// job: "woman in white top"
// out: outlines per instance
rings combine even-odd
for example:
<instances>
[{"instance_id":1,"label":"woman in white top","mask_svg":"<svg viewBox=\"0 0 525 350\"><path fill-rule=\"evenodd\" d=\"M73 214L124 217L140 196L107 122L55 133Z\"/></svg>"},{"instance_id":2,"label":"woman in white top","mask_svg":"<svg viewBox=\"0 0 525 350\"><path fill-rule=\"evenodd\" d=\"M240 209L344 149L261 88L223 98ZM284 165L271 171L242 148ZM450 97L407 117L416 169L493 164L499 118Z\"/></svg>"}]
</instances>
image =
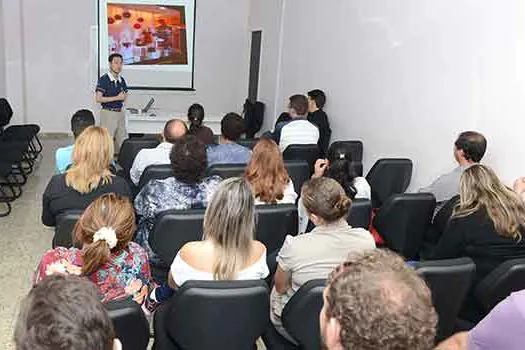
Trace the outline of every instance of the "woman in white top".
<instances>
[{"instance_id":1,"label":"woman in white top","mask_svg":"<svg viewBox=\"0 0 525 350\"><path fill-rule=\"evenodd\" d=\"M243 178L231 178L222 182L212 197L205 213L203 229L204 233L202 241L187 243L180 249L171 266L168 276L168 284L153 290L146 302L146 310L152 312L159 303L169 298L177 288L189 280L239 280L262 279L266 278L269 272L266 262L266 248L261 242L254 240L255 228L255 214L254 199L249 186Z\"/></svg>"},{"instance_id":2,"label":"woman in white top","mask_svg":"<svg viewBox=\"0 0 525 350\"><path fill-rule=\"evenodd\" d=\"M249 184L255 197L255 201L256 205L263 204L283 204L288 203L295 204L298 195L295 191L293 183L288 174L284 164L283 158L278 146L273 140L266 138L262 138L255 146L252 152L252 157L247 166L244 177Z\"/></svg>"},{"instance_id":3,"label":"woman in white top","mask_svg":"<svg viewBox=\"0 0 525 350\"><path fill-rule=\"evenodd\" d=\"M351 153L347 146L343 144L337 144L328 150L328 159L318 159L315 164L313 178L325 176L336 180L343 188L346 194L351 200L358 199L371 199L371 188L366 178L357 176L352 165ZM301 199L298 202L299 228L299 233L304 233L308 225L308 217Z\"/></svg>"}]
</instances>

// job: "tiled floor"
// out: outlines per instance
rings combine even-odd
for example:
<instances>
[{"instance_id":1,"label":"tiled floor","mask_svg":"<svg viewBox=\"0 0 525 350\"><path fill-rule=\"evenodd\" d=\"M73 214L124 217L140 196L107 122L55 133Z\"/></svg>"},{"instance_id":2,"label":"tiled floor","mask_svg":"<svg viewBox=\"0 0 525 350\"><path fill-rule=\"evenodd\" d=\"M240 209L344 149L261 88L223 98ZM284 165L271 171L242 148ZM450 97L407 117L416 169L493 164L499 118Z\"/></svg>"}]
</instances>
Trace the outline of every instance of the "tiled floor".
<instances>
[{"instance_id":1,"label":"tiled floor","mask_svg":"<svg viewBox=\"0 0 525 350\"><path fill-rule=\"evenodd\" d=\"M20 302L27 293L31 285L31 278L39 259L46 250L51 248L51 241L53 234L53 230L43 226L40 219L41 211L41 198L49 179L54 173L54 152L59 147L69 144L72 141L66 138L54 139L44 139L44 146L43 157L39 163L36 171L30 177L24 189L23 195L13 203L13 210L10 216L0 219L0 278L2 289L0 296L0 345L2 349L9 350L14 349L12 338L14 324L18 311ZM260 343L258 349L264 349L264 345Z\"/></svg>"}]
</instances>

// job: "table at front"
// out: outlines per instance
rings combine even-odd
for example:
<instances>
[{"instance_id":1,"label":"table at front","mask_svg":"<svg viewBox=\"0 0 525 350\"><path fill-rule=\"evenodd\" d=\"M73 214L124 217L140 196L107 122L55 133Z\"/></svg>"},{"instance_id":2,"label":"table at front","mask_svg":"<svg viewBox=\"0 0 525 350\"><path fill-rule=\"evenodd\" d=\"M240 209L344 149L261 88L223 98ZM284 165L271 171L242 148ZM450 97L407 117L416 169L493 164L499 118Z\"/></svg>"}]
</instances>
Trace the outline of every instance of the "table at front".
<instances>
[{"instance_id":1,"label":"table at front","mask_svg":"<svg viewBox=\"0 0 525 350\"><path fill-rule=\"evenodd\" d=\"M185 121L185 119L181 117L183 114L179 112L175 112L158 110L152 110L146 114L133 114L128 111L125 112L126 120L126 129L128 134L158 134L162 133L165 123L169 120L175 118L179 118ZM207 116L204 121L204 125L208 126L216 136L221 134L220 118Z\"/></svg>"}]
</instances>

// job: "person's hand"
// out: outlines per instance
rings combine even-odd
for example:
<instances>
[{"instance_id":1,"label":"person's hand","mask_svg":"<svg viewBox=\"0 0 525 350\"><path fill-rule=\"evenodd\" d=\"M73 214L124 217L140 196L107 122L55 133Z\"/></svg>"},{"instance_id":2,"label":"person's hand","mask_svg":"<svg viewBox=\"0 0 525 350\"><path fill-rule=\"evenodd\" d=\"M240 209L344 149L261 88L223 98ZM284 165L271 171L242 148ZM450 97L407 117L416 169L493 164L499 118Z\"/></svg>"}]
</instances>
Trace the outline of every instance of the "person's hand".
<instances>
[{"instance_id":1,"label":"person's hand","mask_svg":"<svg viewBox=\"0 0 525 350\"><path fill-rule=\"evenodd\" d=\"M329 164L329 161L326 159L319 159L315 162L313 178L314 177L321 177L323 176L325 171Z\"/></svg>"},{"instance_id":2,"label":"person's hand","mask_svg":"<svg viewBox=\"0 0 525 350\"><path fill-rule=\"evenodd\" d=\"M516 193L521 196L525 191L525 177L521 177L517 179L516 179L513 185L513 188Z\"/></svg>"},{"instance_id":3,"label":"person's hand","mask_svg":"<svg viewBox=\"0 0 525 350\"><path fill-rule=\"evenodd\" d=\"M127 93L125 92L120 92L117 96L117 100L120 101L125 101L127 97Z\"/></svg>"}]
</instances>

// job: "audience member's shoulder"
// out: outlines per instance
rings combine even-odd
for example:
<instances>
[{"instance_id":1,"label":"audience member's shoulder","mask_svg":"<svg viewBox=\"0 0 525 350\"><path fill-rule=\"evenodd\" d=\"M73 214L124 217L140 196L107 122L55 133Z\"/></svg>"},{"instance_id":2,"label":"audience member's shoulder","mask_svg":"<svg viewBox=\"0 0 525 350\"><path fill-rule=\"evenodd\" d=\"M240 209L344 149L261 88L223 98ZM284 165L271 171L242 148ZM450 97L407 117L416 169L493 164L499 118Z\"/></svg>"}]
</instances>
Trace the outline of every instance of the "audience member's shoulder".
<instances>
[{"instance_id":1,"label":"audience member's shoulder","mask_svg":"<svg viewBox=\"0 0 525 350\"><path fill-rule=\"evenodd\" d=\"M61 173L63 174L59 174L53 175L49 181L49 183L48 187L52 187L53 188L58 187L62 187L66 185L65 176L66 178L66 173Z\"/></svg>"},{"instance_id":2,"label":"audience member's shoulder","mask_svg":"<svg viewBox=\"0 0 525 350\"><path fill-rule=\"evenodd\" d=\"M222 182L222 178L220 176L216 175L211 175L213 176L209 176L204 179L203 182L208 185L213 186L217 185Z\"/></svg>"},{"instance_id":3,"label":"audience member's shoulder","mask_svg":"<svg viewBox=\"0 0 525 350\"><path fill-rule=\"evenodd\" d=\"M144 248L137 243L132 241L128 243L127 249L130 253L140 255L145 255L147 254Z\"/></svg>"}]
</instances>

